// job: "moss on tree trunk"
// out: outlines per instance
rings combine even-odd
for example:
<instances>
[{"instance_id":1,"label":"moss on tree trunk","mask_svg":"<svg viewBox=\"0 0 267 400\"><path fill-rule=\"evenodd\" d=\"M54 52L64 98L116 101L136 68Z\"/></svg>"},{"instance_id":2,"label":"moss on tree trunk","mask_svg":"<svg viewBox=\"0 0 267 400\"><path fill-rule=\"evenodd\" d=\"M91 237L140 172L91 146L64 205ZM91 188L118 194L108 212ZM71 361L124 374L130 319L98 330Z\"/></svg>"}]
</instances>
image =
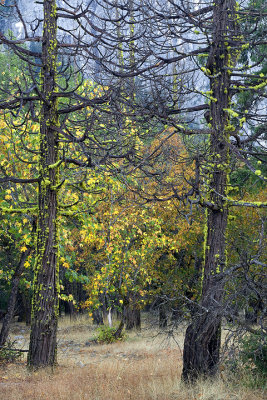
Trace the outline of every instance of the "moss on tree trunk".
<instances>
[{"instance_id":1,"label":"moss on tree trunk","mask_svg":"<svg viewBox=\"0 0 267 400\"><path fill-rule=\"evenodd\" d=\"M59 180L58 147L58 134L55 129L58 125L58 118L57 101L54 95L56 90L57 33L56 0L45 0L44 5L44 13L42 50L41 89L43 96L40 115L40 145L39 168L38 216L35 271L34 276L30 345L29 349L28 362L29 367L36 368L55 365L56 361L58 306L59 282L58 255L58 192L57 188Z\"/></svg>"}]
</instances>

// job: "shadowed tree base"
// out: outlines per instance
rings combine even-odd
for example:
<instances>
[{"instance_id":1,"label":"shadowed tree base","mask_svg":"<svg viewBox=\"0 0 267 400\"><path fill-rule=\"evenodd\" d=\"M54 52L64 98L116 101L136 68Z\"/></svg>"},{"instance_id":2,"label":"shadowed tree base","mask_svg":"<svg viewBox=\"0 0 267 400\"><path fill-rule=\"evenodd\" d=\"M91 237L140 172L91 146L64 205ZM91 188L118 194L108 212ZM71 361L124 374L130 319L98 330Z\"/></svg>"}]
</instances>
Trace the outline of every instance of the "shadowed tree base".
<instances>
[{"instance_id":1,"label":"shadowed tree base","mask_svg":"<svg viewBox=\"0 0 267 400\"><path fill-rule=\"evenodd\" d=\"M37 324L33 329L34 335L31 335L30 345L28 357L28 367L31 369L43 368L48 366L52 367L56 364L57 344L57 340L56 336L57 330L57 320L52 323L52 321L49 325L45 326L42 324Z\"/></svg>"},{"instance_id":2,"label":"shadowed tree base","mask_svg":"<svg viewBox=\"0 0 267 400\"><path fill-rule=\"evenodd\" d=\"M202 377L211 377L216 375L218 369L221 335L221 323L219 318L216 319L211 313L206 313L198 318L189 325L186 331L184 344L183 367L182 377L183 381L191 383Z\"/></svg>"}]
</instances>

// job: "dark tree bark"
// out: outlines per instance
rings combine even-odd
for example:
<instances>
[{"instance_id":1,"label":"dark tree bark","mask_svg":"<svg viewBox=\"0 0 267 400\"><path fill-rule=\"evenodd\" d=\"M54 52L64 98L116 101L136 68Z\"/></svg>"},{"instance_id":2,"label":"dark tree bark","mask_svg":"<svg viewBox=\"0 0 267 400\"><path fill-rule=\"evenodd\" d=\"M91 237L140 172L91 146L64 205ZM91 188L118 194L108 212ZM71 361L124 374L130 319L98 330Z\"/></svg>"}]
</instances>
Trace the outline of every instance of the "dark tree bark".
<instances>
[{"instance_id":1,"label":"dark tree bark","mask_svg":"<svg viewBox=\"0 0 267 400\"><path fill-rule=\"evenodd\" d=\"M166 328L168 323L168 318L167 314L166 307L164 304L160 304L159 307L159 328L162 329Z\"/></svg>"},{"instance_id":2,"label":"dark tree bark","mask_svg":"<svg viewBox=\"0 0 267 400\"><path fill-rule=\"evenodd\" d=\"M124 320L122 319L118 327L118 328L114 334L115 339L119 339L121 336L124 326Z\"/></svg>"},{"instance_id":3,"label":"dark tree bark","mask_svg":"<svg viewBox=\"0 0 267 400\"><path fill-rule=\"evenodd\" d=\"M245 319L246 323L251 324L257 324L259 312L263 310L263 302L261 298L252 298L250 297L248 301L248 304L245 310Z\"/></svg>"},{"instance_id":4,"label":"dark tree bark","mask_svg":"<svg viewBox=\"0 0 267 400\"><path fill-rule=\"evenodd\" d=\"M22 272L23 272L25 262L27 258L33 249L29 248L24 252L22 254L19 263L16 269L12 279L11 288L12 286L11 291L8 302L8 306L7 311L3 320L2 328L0 334L0 346L4 345L7 339L9 333L10 325L14 316L15 307L17 298L18 288Z\"/></svg>"},{"instance_id":5,"label":"dark tree bark","mask_svg":"<svg viewBox=\"0 0 267 400\"><path fill-rule=\"evenodd\" d=\"M124 301L123 317L122 321L124 322L126 330L130 330L134 329L141 330L141 315L140 308L136 306L137 302L134 296L133 296L126 298L125 296Z\"/></svg>"},{"instance_id":6,"label":"dark tree bark","mask_svg":"<svg viewBox=\"0 0 267 400\"><path fill-rule=\"evenodd\" d=\"M75 306L72 301L65 301L64 304L65 315L69 314L70 319L74 319L75 320L77 318L78 314L77 308ZM74 299L79 301L79 299L77 299L77 282L70 282L67 280L65 280L64 289L65 287L65 293L68 295L73 295Z\"/></svg>"},{"instance_id":7,"label":"dark tree bark","mask_svg":"<svg viewBox=\"0 0 267 400\"><path fill-rule=\"evenodd\" d=\"M179 305L176 305L174 309L172 309L171 321L176 324L177 324L182 320L183 314L182 310L181 309L181 304L179 308Z\"/></svg>"},{"instance_id":8,"label":"dark tree bark","mask_svg":"<svg viewBox=\"0 0 267 400\"><path fill-rule=\"evenodd\" d=\"M216 276L224 270L226 262L226 257L225 253L226 241L225 237L227 224L227 205L224 200L227 194L228 175L230 170L229 159L229 133L227 129L229 118L227 111L230 107L230 74L228 68L234 67L237 53L235 48L238 32L236 20L236 4L234 0L215 0L213 14L213 39L206 68L210 81L210 88L212 92L212 97L210 105L210 121L213 132L210 139L210 148L209 167L207 167L207 177L210 186L209 195L210 206L207 210L207 219L205 233L204 269L203 273L202 294L199 311L192 323L187 329L184 343L183 368L182 376L185 381L193 381L200 376L212 376L216 374L219 360L221 331L222 303L224 292L224 281Z\"/></svg>"},{"instance_id":9,"label":"dark tree bark","mask_svg":"<svg viewBox=\"0 0 267 400\"><path fill-rule=\"evenodd\" d=\"M98 310L94 310L92 314L93 320L93 324L98 325L104 325L103 316L101 310L102 309L96 309Z\"/></svg>"},{"instance_id":10,"label":"dark tree bark","mask_svg":"<svg viewBox=\"0 0 267 400\"><path fill-rule=\"evenodd\" d=\"M23 318L22 320L26 322L26 325L30 325L31 323L31 297L30 293L26 292L23 292L19 295L21 295L21 299L23 307L24 313L22 317Z\"/></svg>"},{"instance_id":11,"label":"dark tree bark","mask_svg":"<svg viewBox=\"0 0 267 400\"><path fill-rule=\"evenodd\" d=\"M53 366L56 362L56 356L58 309L59 281L58 250L58 189L59 185L58 170L58 134L55 128L58 126L58 118L57 101L55 96L56 86L57 41L56 37L57 29L56 0L45 0L43 4L44 12L42 50L42 66L41 73L43 98L42 102L40 124L40 154L39 158L38 215L36 260L33 292L31 332L28 359L28 367L35 368Z\"/></svg>"},{"instance_id":12,"label":"dark tree bark","mask_svg":"<svg viewBox=\"0 0 267 400\"><path fill-rule=\"evenodd\" d=\"M5 318L6 312L6 311L1 309L0 312L0 321L3 320L4 316Z\"/></svg>"},{"instance_id":13,"label":"dark tree bark","mask_svg":"<svg viewBox=\"0 0 267 400\"><path fill-rule=\"evenodd\" d=\"M78 315L77 311L73 303L74 302L69 301L65 301L64 304L65 315L69 315L71 321L73 318L74 320L77 319L77 315Z\"/></svg>"},{"instance_id":14,"label":"dark tree bark","mask_svg":"<svg viewBox=\"0 0 267 400\"><path fill-rule=\"evenodd\" d=\"M141 330L141 316L140 309L130 305L127 305L124 310L124 319L126 327L126 330L130 330L134 329Z\"/></svg>"}]
</instances>

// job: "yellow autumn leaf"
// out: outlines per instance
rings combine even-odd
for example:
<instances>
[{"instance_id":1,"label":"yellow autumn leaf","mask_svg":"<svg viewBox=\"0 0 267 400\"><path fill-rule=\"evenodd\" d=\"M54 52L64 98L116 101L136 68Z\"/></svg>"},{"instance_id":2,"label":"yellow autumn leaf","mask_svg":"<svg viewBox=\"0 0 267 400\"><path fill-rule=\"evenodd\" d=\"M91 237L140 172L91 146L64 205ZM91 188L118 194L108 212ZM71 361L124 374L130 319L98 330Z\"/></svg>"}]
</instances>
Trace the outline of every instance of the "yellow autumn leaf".
<instances>
[{"instance_id":1,"label":"yellow autumn leaf","mask_svg":"<svg viewBox=\"0 0 267 400\"><path fill-rule=\"evenodd\" d=\"M3 128L5 128L7 126L4 120L0 120L0 129Z\"/></svg>"}]
</instances>

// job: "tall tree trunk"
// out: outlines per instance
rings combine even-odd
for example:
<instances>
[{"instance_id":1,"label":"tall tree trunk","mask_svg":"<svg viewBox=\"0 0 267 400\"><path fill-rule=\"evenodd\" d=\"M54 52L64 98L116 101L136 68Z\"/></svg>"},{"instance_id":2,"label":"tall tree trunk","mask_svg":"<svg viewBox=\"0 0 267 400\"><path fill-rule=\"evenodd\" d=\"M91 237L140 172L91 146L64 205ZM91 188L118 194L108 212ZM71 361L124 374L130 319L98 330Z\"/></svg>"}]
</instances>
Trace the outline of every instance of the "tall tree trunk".
<instances>
[{"instance_id":1,"label":"tall tree trunk","mask_svg":"<svg viewBox=\"0 0 267 400\"><path fill-rule=\"evenodd\" d=\"M185 381L193 381L200 376L212 376L217 372L220 350L222 307L222 302L224 294L224 283L222 279L218 279L218 274L224 270L226 260L225 249L226 245L227 207L224 199L227 194L227 188L229 169L229 133L228 128L229 120L228 111L230 107L230 81L231 69L235 64L236 58L235 39L237 42L236 5L235 0L215 0L213 14L213 38L206 68L210 81L210 88L212 92L209 118L213 133L210 139L210 152L207 170L207 183L209 184L208 203L204 245L204 266L202 288L202 294L198 313L187 329L184 343L183 370L182 376Z\"/></svg>"},{"instance_id":2,"label":"tall tree trunk","mask_svg":"<svg viewBox=\"0 0 267 400\"><path fill-rule=\"evenodd\" d=\"M30 253L32 249L28 248L25 252L22 253L19 263L16 269L12 279L11 287L11 291L8 302L8 306L7 311L3 320L3 322L0 334L0 347L4 345L7 339L9 333L10 325L13 319L16 302L19 284L21 275L23 271L25 262Z\"/></svg>"},{"instance_id":3,"label":"tall tree trunk","mask_svg":"<svg viewBox=\"0 0 267 400\"><path fill-rule=\"evenodd\" d=\"M57 101L55 96L56 86L57 41L56 37L57 31L56 0L47 0L43 1L44 14L43 27L41 83L43 96L40 117L40 149L39 164L38 213L36 260L33 291L31 331L28 359L28 366L34 368L52 366L56 363L56 356L58 309L59 279L58 254L58 199L59 177L58 146L58 135L55 129L58 125Z\"/></svg>"},{"instance_id":4,"label":"tall tree trunk","mask_svg":"<svg viewBox=\"0 0 267 400\"><path fill-rule=\"evenodd\" d=\"M141 316L140 309L133 306L127 305L124 310L124 319L126 326L126 330L130 330L134 329L141 330Z\"/></svg>"}]
</instances>

